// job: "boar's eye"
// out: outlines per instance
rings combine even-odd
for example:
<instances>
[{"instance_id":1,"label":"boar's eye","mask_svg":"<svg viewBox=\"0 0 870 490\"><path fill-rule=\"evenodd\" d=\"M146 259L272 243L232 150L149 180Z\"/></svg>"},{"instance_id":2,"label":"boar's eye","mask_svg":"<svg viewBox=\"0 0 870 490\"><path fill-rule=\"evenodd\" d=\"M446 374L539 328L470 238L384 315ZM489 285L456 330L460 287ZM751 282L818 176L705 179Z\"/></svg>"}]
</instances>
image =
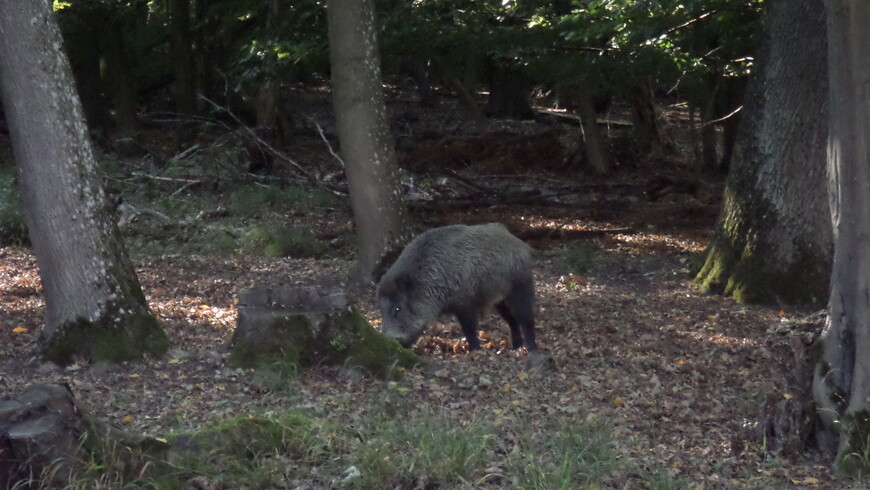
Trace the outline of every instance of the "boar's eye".
<instances>
[{"instance_id":1,"label":"boar's eye","mask_svg":"<svg viewBox=\"0 0 870 490\"><path fill-rule=\"evenodd\" d=\"M399 313L401 311L401 307L399 306L395 306L392 311L394 315Z\"/></svg>"}]
</instances>

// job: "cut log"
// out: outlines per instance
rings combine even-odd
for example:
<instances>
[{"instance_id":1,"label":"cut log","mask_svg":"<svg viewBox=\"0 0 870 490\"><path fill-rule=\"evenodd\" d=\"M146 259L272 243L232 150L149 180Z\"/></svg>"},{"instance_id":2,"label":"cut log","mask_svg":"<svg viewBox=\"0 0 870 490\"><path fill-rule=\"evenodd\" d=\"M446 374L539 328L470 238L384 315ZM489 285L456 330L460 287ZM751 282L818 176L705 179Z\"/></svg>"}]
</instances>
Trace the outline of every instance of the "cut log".
<instances>
[{"instance_id":1,"label":"cut log","mask_svg":"<svg viewBox=\"0 0 870 490\"><path fill-rule=\"evenodd\" d=\"M343 365L364 370L378 376L395 376L398 368L409 368L420 363L421 359L411 351L402 347L394 340L383 336L350 304L345 293L340 290L316 287L287 286L283 287L256 287L239 292L237 326L231 342L230 365L236 367L273 370L292 373L303 367L318 365Z\"/></svg>"}]
</instances>

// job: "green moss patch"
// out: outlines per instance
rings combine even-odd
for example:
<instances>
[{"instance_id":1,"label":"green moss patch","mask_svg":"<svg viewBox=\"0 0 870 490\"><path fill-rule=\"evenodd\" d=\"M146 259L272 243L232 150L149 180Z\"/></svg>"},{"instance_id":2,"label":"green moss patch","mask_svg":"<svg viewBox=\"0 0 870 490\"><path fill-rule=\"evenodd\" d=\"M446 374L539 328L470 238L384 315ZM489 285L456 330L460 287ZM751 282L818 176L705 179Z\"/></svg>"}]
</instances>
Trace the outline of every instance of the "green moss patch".
<instances>
[{"instance_id":1,"label":"green moss patch","mask_svg":"<svg viewBox=\"0 0 870 490\"><path fill-rule=\"evenodd\" d=\"M317 365L342 365L360 369L380 377L394 377L402 369L410 368L421 363L421 359L411 351L376 331L360 313L351 308L334 314L319 317L315 325L306 314L291 314L274 318L268 329L269 335L256 342L239 341L235 343L229 361L230 366L263 370L285 374L294 374L301 368Z\"/></svg>"},{"instance_id":2,"label":"green moss patch","mask_svg":"<svg viewBox=\"0 0 870 490\"><path fill-rule=\"evenodd\" d=\"M99 320L93 322L80 318L65 324L58 328L56 335L50 339L44 349L43 360L65 366L80 358L93 362L106 361L117 363L141 358L146 353L156 356L162 356L168 348L170 343L158 321L148 312L125 315L119 323L114 315L106 314Z\"/></svg>"},{"instance_id":3,"label":"green moss patch","mask_svg":"<svg viewBox=\"0 0 870 490\"><path fill-rule=\"evenodd\" d=\"M795 259L788 271L771 271L764 258L750 250L738 250L737 245L723 240L718 240L712 244L706 253L704 263L694 280L703 291L715 294L723 294L733 297L739 301L753 303L771 303L778 300L790 304L803 304L821 306L828 300L829 268L828 258L815 256L800 246Z\"/></svg>"}]
</instances>

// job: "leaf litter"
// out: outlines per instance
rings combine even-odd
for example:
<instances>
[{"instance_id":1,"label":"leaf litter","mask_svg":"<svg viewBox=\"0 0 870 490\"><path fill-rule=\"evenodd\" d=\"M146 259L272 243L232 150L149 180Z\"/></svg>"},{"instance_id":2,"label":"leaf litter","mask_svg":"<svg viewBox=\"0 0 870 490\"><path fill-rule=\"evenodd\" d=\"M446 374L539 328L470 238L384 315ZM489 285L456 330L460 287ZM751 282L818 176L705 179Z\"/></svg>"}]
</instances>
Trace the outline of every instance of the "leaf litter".
<instances>
[{"instance_id":1,"label":"leaf litter","mask_svg":"<svg viewBox=\"0 0 870 490\"><path fill-rule=\"evenodd\" d=\"M757 420L762 401L770 395L785 397L791 394L785 374L792 363L781 326L802 312L736 303L730 299L703 294L693 286L686 263L704 247L710 233L702 228L638 228L642 231L598 235L593 241L599 252L582 276L567 269L560 256L561 242L547 238L528 240L536 247L537 317L539 344L551 354L554 368L542 371L528 371L524 352L510 351L508 329L494 314L482 320L482 351L467 352L458 327L452 322L435 322L414 349L434 362L432 368L411 370L401 381L387 383L341 368L316 368L303 373L281 390L258 383L253 372L226 368L225 361L236 318L235 297L239 290L260 283L344 282L353 264L345 259L273 259L239 256L135 256L138 273L151 307L174 343L167 357L116 366L101 363L60 368L39 362L38 340L44 306L35 259L26 248L0 248L0 388L9 393L35 382L66 382L86 409L125 429L151 434L194 429L236 415L259 415L298 406L351 427L374 415L371 411L393 400L413 418L423 407L435 407L461 421L487 420L498 435L507 454L491 454L487 472L498 473L523 449L522 429L545 435L551 421L577 418L611 427L612 449L641 472L662 471L693 488L844 488L827 470L826 462L811 454L792 459L765 454L761 441L748 441L734 437ZM451 222L504 221L516 233L552 226L610 229L615 223L585 222L567 216L538 218L533 210L490 209L485 215L452 215ZM349 287L361 309L376 326L379 322L371 287ZM614 488L634 488L635 480L609 481Z\"/></svg>"}]
</instances>

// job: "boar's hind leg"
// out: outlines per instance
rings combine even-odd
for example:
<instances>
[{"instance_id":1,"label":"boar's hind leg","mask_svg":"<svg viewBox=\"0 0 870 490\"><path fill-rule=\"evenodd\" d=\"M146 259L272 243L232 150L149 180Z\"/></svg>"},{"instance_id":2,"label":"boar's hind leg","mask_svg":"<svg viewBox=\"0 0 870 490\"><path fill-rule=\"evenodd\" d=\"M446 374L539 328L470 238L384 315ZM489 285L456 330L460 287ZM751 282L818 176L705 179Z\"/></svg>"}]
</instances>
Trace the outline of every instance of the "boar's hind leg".
<instances>
[{"instance_id":1,"label":"boar's hind leg","mask_svg":"<svg viewBox=\"0 0 870 490\"><path fill-rule=\"evenodd\" d=\"M457 312L456 315L469 346L469 350L477 350L480 348L480 344L477 332L478 332L478 326L479 322L478 315L474 312L469 311L465 312Z\"/></svg>"},{"instance_id":2,"label":"boar's hind leg","mask_svg":"<svg viewBox=\"0 0 870 490\"><path fill-rule=\"evenodd\" d=\"M512 346L515 350L523 345L523 339L528 350L533 351L537 349L535 338L534 323L534 288L532 282L524 282L515 286L505 300L496 305L497 310L510 327L512 336Z\"/></svg>"}]
</instances>

